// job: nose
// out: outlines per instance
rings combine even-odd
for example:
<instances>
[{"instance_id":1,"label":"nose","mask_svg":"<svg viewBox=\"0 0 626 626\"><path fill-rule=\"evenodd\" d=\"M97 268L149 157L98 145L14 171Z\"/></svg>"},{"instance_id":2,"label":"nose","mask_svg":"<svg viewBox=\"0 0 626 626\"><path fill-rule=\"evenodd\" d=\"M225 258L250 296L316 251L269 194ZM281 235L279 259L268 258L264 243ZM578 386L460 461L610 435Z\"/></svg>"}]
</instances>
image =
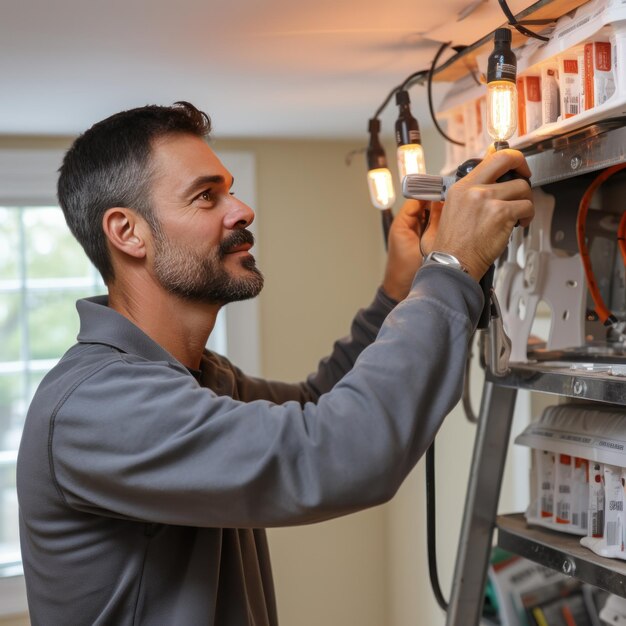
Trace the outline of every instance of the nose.
<instances>
[{"instance_id":1,"label":"nose","mask_svg":"<svg viewBox=\"0 0 626 626\"><path fill-rule=\"evenodd\" d=\"M229 229L244 228L250 225L254 221L255 214L252 208L234 196L230 196L228 209L224 218L224 226Z\"/></svg>"}]
</instances>

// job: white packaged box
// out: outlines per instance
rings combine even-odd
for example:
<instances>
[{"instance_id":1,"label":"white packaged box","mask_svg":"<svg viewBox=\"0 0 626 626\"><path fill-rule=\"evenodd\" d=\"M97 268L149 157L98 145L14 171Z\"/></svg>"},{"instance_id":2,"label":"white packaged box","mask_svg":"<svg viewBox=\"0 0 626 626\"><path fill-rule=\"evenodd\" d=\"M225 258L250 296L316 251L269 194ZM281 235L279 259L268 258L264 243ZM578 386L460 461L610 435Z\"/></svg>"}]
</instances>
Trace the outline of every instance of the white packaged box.
<instances>
[{"instance_id":1,"label":"white packaged box","mask_svg":"<svg viewBox=\"0 0 626 626\"><path fill-rule=\"evenodd\" d=\"M580 105L581 83L579 69L578 56L575 52L570 54L564 55L559 58L559 79L560 101L560 119L567 119L580 113Z\"/></svg>"},{"instance_id":2,"label":"white packaged box","mask_svg":"<svg viewBox=\"0 0 626 626\"><path fill-rule=\"evenodd\" d=\"M594 41L584 45L584 77L582 83L584 87L584 109L588 110L604 103L615 93L615 79L613 69L614 46L609 41Z\"/></svg>"}]
</instances>

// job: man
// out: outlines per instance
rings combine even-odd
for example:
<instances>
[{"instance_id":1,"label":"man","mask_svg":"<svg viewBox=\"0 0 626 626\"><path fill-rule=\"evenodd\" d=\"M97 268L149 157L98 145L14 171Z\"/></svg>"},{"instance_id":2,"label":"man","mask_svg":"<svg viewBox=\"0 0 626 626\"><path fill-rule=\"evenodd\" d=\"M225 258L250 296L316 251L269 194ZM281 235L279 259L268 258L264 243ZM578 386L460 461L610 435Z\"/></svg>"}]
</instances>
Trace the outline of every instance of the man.
<instances>
[{"instance_id":1,"label":"man","mask_svg":"<svg viewBox=\"0 0 626 626\"><path fill-rule=\"evenodd\" d=\"M406 203L392 226L384 281L371 306L357 313L350 334L303 384L294 385L249 378L224 358L204 349L221 305L258 294L264 281L250 252L253 240L247 229L255 214L231 193L232 177L205 142L210 129L208 117L186 102L170 107L146 107L113 115L79 137L65 157L59 178L59 199L69 226L106 281L109 296L77 302L81 325L78 342L43 381L28 412L18 463L22 550L32 624L271 625L278 623L264 527L316 522L388 501L432 440L443 419L459 398L468 342L484 302L477 281L502 251L517 220L526 226L534 215L529 188L524 180L493 184L509 168L530 175L522 155L512 150L493 154L451 190L445 208L436 215L422 248L455 255L459 268L431 262L420 270L420 203Z\"/></svg>"}]
</instances>

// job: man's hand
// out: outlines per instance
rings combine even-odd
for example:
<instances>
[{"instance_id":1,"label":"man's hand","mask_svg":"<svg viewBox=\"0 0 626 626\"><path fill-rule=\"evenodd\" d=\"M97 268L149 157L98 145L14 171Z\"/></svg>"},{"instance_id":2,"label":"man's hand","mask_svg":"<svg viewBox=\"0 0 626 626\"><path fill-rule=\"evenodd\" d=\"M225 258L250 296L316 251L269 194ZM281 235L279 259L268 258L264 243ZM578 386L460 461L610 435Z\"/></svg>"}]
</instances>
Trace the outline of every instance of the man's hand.
<instances>
[{"instance_id":1,"label":"man's hand","mask_svg":"<svg viewBox=\"0 0 626 626\"><path fill-rule=\"evenodd\" d=\"M388 296L398 301L403 300L408 293L416 273L422 262L422 255L420 251L420 237L424 227L425 212L429 209L431 203L414 200L406 200L393 222L389 234L387 263L383 283L383 289Z\"/></svg>"},{"instance_id":2,"label":"man's hand","mask_svg":"<svg viewBox=\"0 0 626 626\"><path fill-rule=\"evenodd\" d=\"M509 170L515 170L523 176L529 178L531 173L522 152L508 149L489 153L477 167L450 188L441 213L433 212L427 233L422 243L424 254L437 250L454 255L475 279L479 280L505 249L514 226L519 221L521 227L527 227L534 216L531 188L525 180L521 179L498 183L494 182Z\"/></svg>"}]
</instances>

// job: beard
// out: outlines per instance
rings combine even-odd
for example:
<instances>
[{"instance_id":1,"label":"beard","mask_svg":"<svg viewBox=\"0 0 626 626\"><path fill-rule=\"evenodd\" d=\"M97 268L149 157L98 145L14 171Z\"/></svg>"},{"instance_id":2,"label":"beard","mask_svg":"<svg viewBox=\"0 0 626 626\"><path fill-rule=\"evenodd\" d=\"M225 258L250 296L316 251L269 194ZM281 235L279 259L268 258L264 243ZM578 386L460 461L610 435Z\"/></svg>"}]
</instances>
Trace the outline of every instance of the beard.
<instances>
[{"instance_id":1,"label":"beard","mask_svg":"<svg viewBox=\"0 0 626 626\"><path fill-rule=\"evenodd\" d=\"M158 227L154 232L155 252L154 272L157 279L164 289L185 299L210 304L221 304L253 298L262 290L264 279L252 256L245 256L240 261L240 267L245 271L244 275L236 276L230 273L224 265L224 260L229 251L235 247L246 243L253 244L254 238L251 232L246 230L237 230L222 241L218 247L212 249L208 256L199 254L194 250L182 247L168 239Z\"/></svg>"}]
</instances>

